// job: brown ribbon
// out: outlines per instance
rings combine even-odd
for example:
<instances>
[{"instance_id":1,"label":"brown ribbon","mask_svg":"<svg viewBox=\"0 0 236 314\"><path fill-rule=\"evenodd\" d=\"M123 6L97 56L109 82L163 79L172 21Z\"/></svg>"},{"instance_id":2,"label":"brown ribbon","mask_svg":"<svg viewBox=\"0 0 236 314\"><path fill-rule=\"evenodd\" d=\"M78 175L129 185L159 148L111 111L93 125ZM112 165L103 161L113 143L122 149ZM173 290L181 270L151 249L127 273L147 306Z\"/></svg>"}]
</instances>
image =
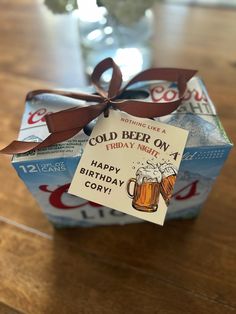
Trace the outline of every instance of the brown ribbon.
<instances>
[{"instance_id":1,"label":"brown ribbon","mask_svg":"<svg viewBox=\"0 0 236 314\"><path fill-rule=\"evenodd\" d=\"M32 91L27 94L26 100L30 100L36 95L46 93L61 95L76 99L84 100L88 102L95 102L95 104L84 107L76 107L54 113L51 113L45 116L46 122L50 135L40 143L34 142L14 141L0 151L3 154L15 154L28 152L32 150L44 148L67 140L74 136L86 125L97 117L102 113L107 117L109 113L109 108L118 109L138 117L147 118L152 118L166 115L176 110L181 103L187 88L187 82L196 74L196 70L179 69L169 68L151 68L140 73L132 79L121 89L122 81L122 74L119 68L111 58L107 58L100 62L95 68L91 76L92 83L95 87L97 94L85 94L81 93L47 89L37 90ZM118 97L128 88L135 83L156 80L163 80L177 83L179 94L179 98L174 101L162 103L141 101L139 100L122 100ZM108 87L108 91L104 90L100 83L100 79L103 73L109 69L112 69L112 76Z\"/></svg>"}]
</instances>

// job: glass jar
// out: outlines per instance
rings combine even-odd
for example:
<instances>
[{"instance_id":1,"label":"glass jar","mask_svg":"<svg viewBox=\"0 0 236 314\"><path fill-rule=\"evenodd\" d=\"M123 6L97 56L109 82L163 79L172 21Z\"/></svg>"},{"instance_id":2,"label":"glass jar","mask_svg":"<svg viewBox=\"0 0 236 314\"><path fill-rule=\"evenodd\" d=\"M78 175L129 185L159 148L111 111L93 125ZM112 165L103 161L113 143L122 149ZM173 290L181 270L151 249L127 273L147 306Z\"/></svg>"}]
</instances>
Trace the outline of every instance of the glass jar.
<instances>
[{"instance_id":1,"label":"glass jar","mask_svg":"<svg viewBox=\"0 0 236 314\"><path fill-rule=\"evenodd\" d=\"M151 66L151 51L150 40L152 36L153 24L153 17L151 9L147 9L139 20L129 25L120 24L114 16L110 15L106 8L102 6L98 6L96 0L78 1L78 15L80 42L85 65L86 72L90 75L98 62L107 57L112 57L116 63L120 66L123 76L124 81L141 71ZM103 81L108 81L110 77L110 73L105 73L103 77Z\"/></svg>"}]
</instances>

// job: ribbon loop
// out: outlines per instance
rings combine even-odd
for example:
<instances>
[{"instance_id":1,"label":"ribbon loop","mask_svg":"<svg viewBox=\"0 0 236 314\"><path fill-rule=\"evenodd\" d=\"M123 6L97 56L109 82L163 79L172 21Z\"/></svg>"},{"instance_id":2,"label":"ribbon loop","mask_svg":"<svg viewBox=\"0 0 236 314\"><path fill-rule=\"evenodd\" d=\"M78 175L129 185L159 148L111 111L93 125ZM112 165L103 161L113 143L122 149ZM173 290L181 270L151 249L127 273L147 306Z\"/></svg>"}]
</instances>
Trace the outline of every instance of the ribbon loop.
<instances>
[{"instance_id":1,"label":"ribbon loop","mask_svg":"<svg viewBox=\"0 0 236 314\"><path fill-rule=\"evenodd\" d=\"M197 72L197 70L182 69L176 68L150 68L152 69L148 69L141 72L135 76L125 85L124 89L126 89L131 86L135 84L135 83L147 81L155 81L159 80L164 81L178 82L180 76L184 78L186 82L190 80Z\"/></svg>"},{"instance_id":2,"label":"ribbon loop","mask_svg":"<svg viewBox=\"0 0 236 314\"><path fill-rule=\"evenodd\" d=\"M122 74L119 67L115 63L112 58L107 58L100 62L95 68L91 76L91 80L93 84L98 92L98 93L104 97L111 99L115 97L116 97L119 92L122 82ZM112 69L112 76L109 84L108 91L107 93L100 84L100 80L102 75L109 69Z\"/></svg>"}]
</instances>

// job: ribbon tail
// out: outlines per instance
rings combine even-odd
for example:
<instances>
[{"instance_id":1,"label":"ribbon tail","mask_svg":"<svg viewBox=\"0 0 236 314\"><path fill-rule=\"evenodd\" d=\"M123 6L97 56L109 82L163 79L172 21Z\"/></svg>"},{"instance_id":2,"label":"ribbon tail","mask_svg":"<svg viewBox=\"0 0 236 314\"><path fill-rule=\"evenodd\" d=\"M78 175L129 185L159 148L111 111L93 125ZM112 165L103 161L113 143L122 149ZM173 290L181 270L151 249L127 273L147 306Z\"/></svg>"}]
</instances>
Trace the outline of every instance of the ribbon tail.
<instances>
[{"instance_id":1,"label":"ribbon tail","mask_svg":"<svg viewBox=\"0 0 236 314\"><path fill-rule=\"evenodd\" d=\"M37 149L45 148L49 146L57 144L67 140L71 138L81 131L85 125L100 115L106 107L106 102L100 104L84 107L76 107L72 108L62 111L46 115L46 121L49 132L51 133L46 139L39 143L37 142L13 141L6 147L0 150L0 154L10 154L8 155L26 153Z\"/></svg>"},{"instance_id":2,"label":"ribbon tail","mask_svg":"<svg viewBox=\"0 0 236 314\"><path fill-rule=\"evenodd\" d=\"M79 92L66 91L62 90L41 89L40 89L36 90L34 90L29 92L26 96L26 101L28 101L35 97L36 96L42 94L49 94L58 95L75 99L82 100L90 101L95 102L100 102L102 101L102 97L99 95L91 94L87 94Z\"/></svg>"},{"instance_id":3,"label":"ribbon tail","mask_svg":"<svg viewBox=\"0 0 236 314\"><path fill-rule=\"evenodd\" d=\"M46 147L60 143L69 139L76 135L78 133L79 133L82 128L83 127L75 129L58 132L56 132L51 134L45 139L41 142L40 143L36 142L16 141L11 142L10 144L1 150L0 149L0 154L10 154L8 155L26 153L37 149L46 148Z\"/></svg>"}]
</instances>

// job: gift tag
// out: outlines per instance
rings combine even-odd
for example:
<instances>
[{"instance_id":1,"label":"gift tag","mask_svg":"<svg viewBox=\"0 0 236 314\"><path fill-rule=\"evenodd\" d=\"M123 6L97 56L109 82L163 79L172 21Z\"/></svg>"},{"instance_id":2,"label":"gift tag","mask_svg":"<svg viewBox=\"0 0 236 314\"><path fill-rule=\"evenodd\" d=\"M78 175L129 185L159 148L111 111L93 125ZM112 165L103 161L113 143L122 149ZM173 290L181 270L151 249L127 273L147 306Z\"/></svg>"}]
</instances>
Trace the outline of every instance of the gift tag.
<instances>
[{"instance_id":1,"label":"gift tag","mask_svg":"<svg viewBox=\"0 0 236 314\"><path fill-rule=\"evenodd\" d=\"M123 112L119 111L110 110L109 117L100 116L86 145L82 156L69 189L69 193L94 202L157 224L163 225L169 201L172 194L175 181L189 131L159 122L153 120L135 117Z\"/></svg>"}]
</instances>

